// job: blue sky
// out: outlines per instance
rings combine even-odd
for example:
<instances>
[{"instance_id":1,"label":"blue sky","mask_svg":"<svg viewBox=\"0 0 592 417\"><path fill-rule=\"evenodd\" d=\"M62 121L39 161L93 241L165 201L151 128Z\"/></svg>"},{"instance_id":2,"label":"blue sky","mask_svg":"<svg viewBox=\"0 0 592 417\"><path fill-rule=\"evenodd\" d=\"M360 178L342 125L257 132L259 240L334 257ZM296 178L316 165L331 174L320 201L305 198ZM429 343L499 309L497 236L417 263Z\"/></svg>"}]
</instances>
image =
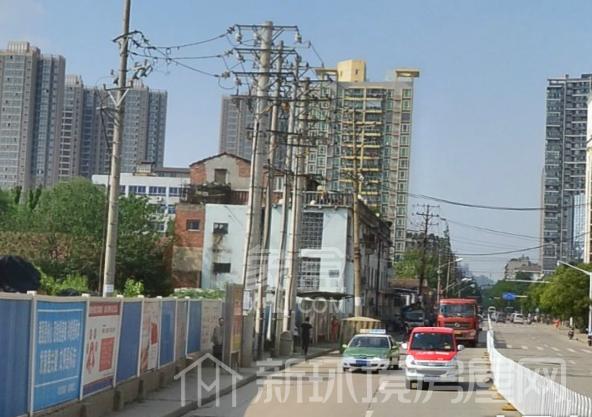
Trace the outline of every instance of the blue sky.
<instances>
[{"instance_id":1,"label":"blue sky","mask_svg":"<svg viewBox=\"0 0 592 417\"><path fill-rule=\"evenodd\" d=\"M327 65L349 58L366 59L371 80L383 80L389 70L396 67L419 67L422 73L416 84L412 163L411 191L459 201L508 206L540 206L540 180L544 151L544 99L546 78L592 71L591 17L592 2L584 0L492 1L462 0L366 1L316 1L300 0L264 1L132 0L132 28L142 30L154 43L173 44L202 39L221 33L233 23L258 23L268 19L280 24L298 24L305 39L313 41ZM109 71L117 66L117 50L110 40L120 33L121 0L0 0L0 47L12 39L30 40L44 52L65 55L67 62L67 73L81 74L87 85L109 83ZM145 84L169 91L167 128L166 165L183 166L217 151L221 89L215 80L172 66L152 74ZM456 221L533 236L539 235L539 214L485 211L440 205L440 215ZM484 253L532 247L539 243L534 239L503 237L451 223L454 247L461 253ZM474 272L500 277L505 262L511 255L490 257L463 256ZM205 54L222 51L229 46L223 42L210 44L194 51ZM410 211L415 212L413 205L427 202L413 199ZM523 253L537 258L537 250Z\"/></svg>"}]
</instances>

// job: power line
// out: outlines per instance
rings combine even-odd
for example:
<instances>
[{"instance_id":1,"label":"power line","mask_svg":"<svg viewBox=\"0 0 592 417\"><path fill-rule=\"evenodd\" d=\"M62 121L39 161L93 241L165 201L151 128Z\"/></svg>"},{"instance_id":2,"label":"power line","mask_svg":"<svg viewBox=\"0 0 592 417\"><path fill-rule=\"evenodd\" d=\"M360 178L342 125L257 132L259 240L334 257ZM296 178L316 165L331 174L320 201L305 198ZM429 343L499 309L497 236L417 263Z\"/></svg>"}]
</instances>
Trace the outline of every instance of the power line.
<instances>
[{"instance_id":1,"label":"power line","mask_svg":"<svg viewBox=\"0 0 592 417\"><path fill-rule=\"evenodd\" d=\"M521 238L529 239L540 240L540 237L533 236L520 234L509 232L493 229L481 226L473 225L452 220L448 218L442 219L448 221L448 222L459 226L471 228L495 234L511 236Z\"/></svg>"},{"instance_id":2,"label":"power line","mask_svg":"<svg viewBox=\"0 0 592 417\"><path fill-rule=\"evenodd\" d=\"M546 246L553 245L552 243L547 243L549 244L545 244L527 248L521 248L523 249L504 251L499 252L483 253L457 253L458 256L488 256L499 255L516 253L529 251L542 248Z\"/></svg>"},{"instance_id":3,"label":"power line","mask_svg":"<svg viewBox=\"0 0 592 417\"><path fill-rule=\"evenodd\" d=\"M407 193L408 196L421 199L430 200L446 204L459 206L463 207L483 209L493 210L510 211L518 211L522 212L529 211L543 211L546 209L543 207L520 207L500 206L479 204L460 202L421 194ZM586 203L582 204L561 206L556 210L560 210L584 206L589 205Z\"/></svg>"}]
</instances>

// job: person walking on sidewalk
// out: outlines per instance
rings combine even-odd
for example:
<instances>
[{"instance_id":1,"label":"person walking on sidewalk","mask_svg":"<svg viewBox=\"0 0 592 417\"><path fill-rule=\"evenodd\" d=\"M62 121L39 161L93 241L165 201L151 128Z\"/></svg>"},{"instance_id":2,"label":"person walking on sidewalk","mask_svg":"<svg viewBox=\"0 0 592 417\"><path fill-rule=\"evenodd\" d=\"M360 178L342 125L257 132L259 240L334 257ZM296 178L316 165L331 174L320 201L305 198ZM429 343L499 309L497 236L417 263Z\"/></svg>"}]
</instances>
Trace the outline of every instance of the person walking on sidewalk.
<instances>
[{"instance_id":1,"label":"person walking on sidewalk","mask_svg":"<svg viewBox=\"0 0 592 417\"><path fill-rule=\"evenodd\" d=\"M312 327L310 323L310 318L306 317L304 322L301 325L301 338L303 353L305 357L307 356L310 343L310 335Z\"/></svg>"},{"instance_id":2,"label":"person walking on sidewalk","mask_svg":"<svg viewBox=\"0 0 592 417\"><path fill-rule=\"evenodd\" d=\"M211 340L213 347L213 355L217 360L222 361L223 348L224 330L224 319L219 317L218 321L218 325L214 329Z\"/></svg>"}]
</instances>

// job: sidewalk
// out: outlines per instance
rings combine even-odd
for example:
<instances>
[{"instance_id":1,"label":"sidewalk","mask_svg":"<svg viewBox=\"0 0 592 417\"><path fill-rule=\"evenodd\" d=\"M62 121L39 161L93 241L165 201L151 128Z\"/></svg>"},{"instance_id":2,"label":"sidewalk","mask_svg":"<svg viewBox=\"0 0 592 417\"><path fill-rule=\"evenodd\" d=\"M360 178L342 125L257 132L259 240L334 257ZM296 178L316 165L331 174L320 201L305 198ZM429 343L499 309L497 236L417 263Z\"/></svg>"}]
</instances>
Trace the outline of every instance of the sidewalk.
<instances>
[{"instance_id":1,"label":"sidewalk","mask_svg":"<svg viewBox=\"0 0 592 417\"><path fill-rule=\"evenodd\" d=\"M198 371L194 369L187 373L185 381L186 404L182 407L181 400L182 385L181 380L177 380L162 389L148 393L142 402L135 402L128 405L122 410L108 414L109 417L179 417L215 399L232 391L234 378L235 389L248 384L256 380L259 374L284 368L286 360L290 359L294 360L288 366L304 361L304 357L297 352L293 357L270 358L269 355L262 361L255 363L253 367L240 369L238 377L222 370L218 372L220 378L216 381L217 368L210 365L201 369L201 381L198 381ZM307 359L311 359L328 353L337 349L336 344L324 344L311 347Z\"/></svg>"}]
</instances>

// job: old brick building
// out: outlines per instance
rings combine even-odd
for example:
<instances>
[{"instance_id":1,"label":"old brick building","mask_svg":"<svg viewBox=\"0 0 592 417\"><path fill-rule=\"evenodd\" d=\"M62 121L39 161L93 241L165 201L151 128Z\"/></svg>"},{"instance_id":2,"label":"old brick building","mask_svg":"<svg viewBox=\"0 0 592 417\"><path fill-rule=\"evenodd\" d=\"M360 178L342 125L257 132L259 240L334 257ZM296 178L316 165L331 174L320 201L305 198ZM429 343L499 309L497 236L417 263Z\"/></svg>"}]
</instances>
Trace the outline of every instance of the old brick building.
<instances>
[{"instance_id":1,"label":"old brick building","mask_svg":"<svg viewBox=\"0 0 592 417\"><path fill-rule=\"evenodd\" d=\"M250 171L250 161L228 153L223 153L200 160L190 165L190 183L176 208L175 227L175 238L172 257L172 270L173 286L178 287L200 287L201 279L205 218L205 207L207 203L232 204L242 205L247 203Z\"/></svg>"}]
</instances>

